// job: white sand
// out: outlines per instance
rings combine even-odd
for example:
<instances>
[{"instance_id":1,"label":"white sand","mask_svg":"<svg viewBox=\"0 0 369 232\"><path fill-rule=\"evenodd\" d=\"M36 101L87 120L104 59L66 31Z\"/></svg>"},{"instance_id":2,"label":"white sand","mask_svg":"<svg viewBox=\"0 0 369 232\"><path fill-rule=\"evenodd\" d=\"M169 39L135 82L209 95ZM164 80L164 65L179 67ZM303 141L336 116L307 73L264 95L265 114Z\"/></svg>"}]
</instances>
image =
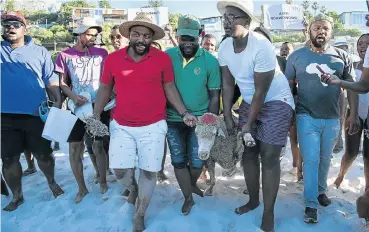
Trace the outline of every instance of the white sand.
<instances>
[{"instance_id":1,"label":"white sand","mask_svg":"<svg viewBox=\"0 0 369 232\"><path fill-rule=\"evenodd\" d=\"M99 186L92 183L94 174L94 170L87 153L83 162L85 179L90 192L80 204L76 205L73 200L77 192L77 185L75 181L69 164L67 144L63 144L61 152L56 152L56 179L66 193L61 197L54 199L41 172L23 178L23 186L25 203L13 212L2 212L1 229L5 232L56 232L60 231L75 232L111 232L132 231L131 215L127 212L126 198L121 196L123 189L117 182L109 183L109 191L103 195L99 194ZM184 200L174 176L168 155L165 170L169 178L167 182L158 184L151 204L148 210L146 222L148 232L242 232L252 232L259 231L263 206L243 216L239 216L234 213L234 209L247 201L248 197L242 193L245 186L242 175L229 179L221 177L221 168L217 169L217 182L213 196L202 198L194 195L196 204L189 216L182 216L180 210ZM328 181L329 187L327 195L333 199L333 204L326 208L319 208L319 218L320 222L316 225L308 225L303 222L304 207L303 202L303 184L295 182L295 177L290 174L292 160L290 149L287 147L287 153L282 162L283 171L279 193L276 205L276 232L329 232L352 232L369 231L369 227L365 228L363 220L358 219L356 212L355 201L364 191L363 164L361 154L357 159L348 173L339 190L335 189L332 185L339 170L341 154L334 155ZM1 196L1 206L5 207L10 199ZM24 170L27 166L23 157L21 161Z\"/></svg>"}]
</instances>

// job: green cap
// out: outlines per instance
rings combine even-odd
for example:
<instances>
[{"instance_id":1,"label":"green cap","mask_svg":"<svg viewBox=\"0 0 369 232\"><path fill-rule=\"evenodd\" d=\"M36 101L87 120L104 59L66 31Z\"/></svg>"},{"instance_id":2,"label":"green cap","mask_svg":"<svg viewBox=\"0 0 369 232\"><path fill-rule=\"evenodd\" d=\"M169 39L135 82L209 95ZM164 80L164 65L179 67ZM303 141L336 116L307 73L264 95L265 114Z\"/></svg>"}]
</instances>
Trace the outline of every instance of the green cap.
<instances>
[{"instance_id":1,"label":"green cap","mask_svg":"<svg viewBox=\"0 0 369 232\"><path fill-rule=\"evenodd\" d=\"M199 31L201 28L200 22L197 17L190 15L187 15L179 17L178 21L177 34L179 36L183 36L185 35L197 38L199 37Z\"/></svg>"}]
</instances>

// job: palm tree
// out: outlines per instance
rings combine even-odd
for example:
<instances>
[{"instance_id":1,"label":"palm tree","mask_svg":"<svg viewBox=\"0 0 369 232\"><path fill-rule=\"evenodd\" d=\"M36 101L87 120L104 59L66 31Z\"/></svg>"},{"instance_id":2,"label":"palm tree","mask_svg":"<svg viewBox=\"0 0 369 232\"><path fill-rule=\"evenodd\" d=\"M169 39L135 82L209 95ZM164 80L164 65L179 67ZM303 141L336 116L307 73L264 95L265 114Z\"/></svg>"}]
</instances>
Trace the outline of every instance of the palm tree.
<instances>
[{"instance_id":1,"label":"palm tree","mask_svg":"<svg viewBox=\"0 0 369 232\"><path fill-rule=\"evenodd\" d=\"M312 9L314 10L314 15L316 15L317 11L319 8L320 7L318 2L316 1L314 1L312 5Z\"/></svg>"},{"instance_id":2,"label":"palm tree","mask_svg":"<svg viewBox=\"0 0 369 232\"><path fill-rule=\"evenodd\" d=\"M328 11L326 6L321 6L320 11L322 14L326 14L327 12Z\"/></svg>"},{"instance_id":3,"label":"palm tree","mask_svg":"<svg viewBox=\"0 0 369 232\"><path fill-rule=\"evenodd\" d=\"M307 13L310 7L310 1L308 0L304 0L302 3L302 7L303 7L305 15Z\"/></svg>"}]
</instances>

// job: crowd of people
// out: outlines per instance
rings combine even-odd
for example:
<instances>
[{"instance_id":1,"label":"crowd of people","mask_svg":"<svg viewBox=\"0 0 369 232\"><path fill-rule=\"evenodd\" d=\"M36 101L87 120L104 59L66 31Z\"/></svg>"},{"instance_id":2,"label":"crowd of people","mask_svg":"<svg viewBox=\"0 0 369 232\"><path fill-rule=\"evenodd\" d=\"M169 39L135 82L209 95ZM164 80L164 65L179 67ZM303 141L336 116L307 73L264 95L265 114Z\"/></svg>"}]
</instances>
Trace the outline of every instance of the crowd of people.
<instances>
[{"instance_id":1,"label":"crowd of people","mask_svg":"<svg viewBox=\"0 0 369 232\"><path fill-rule=\"evenodd\" d=\"M340 172L334 184L339 188L347 171L358 154L362 136L366 193L357 200L358 216L369 220L369 149L368 145L369 81L369 34L363 34L356 44L361 61L354 63L348 51L330 44L335 24L330 17L318 14L308 26L309 40L304 47L297 49L288 41L283 44L277 57L270 32L262 26L253 13L252 0L227 0L217 2L217 8L222 15L225 35L218 49L216 38L209 34L204 35L199 19L191 15L180 16L175 32L169 25L165 30L154 24L147 14L141 13L134 19L113 27L109 37L115 51L109 54L106 50L95 45L95 39L103 30L92 18L87 17L72 31L77 41L72 47L60 52L54 64L49 53L44 47L34 44L26 32L27 22L19 12L7 12L0 17L3 29L1 47L2 78L1 133L2 182L1 193L8 195L6 184L12 192L12 200L3 210L14 211L23 203L21 153L34 155L55 198L64 193L54 178L55 164L51 142L41 137L45 121L42 112L42 106L61 108L66 99L78 108L90 101L93 106L93 119L108 127L110 136L95 136L89 132L85 120L79 118L68 137L70 165L78 186L75 203L81 202L88 192L84 179L82 157L86 148L96 172L95 183L100 183L100 194L108 191L107 177L114 174L118 182L126 188L127 203L136 207L133 223L133 232L145 231L145 216L158 180L165 180L164 165L168 144L174 173L184 197L182 215L188 215L195 203L192 193L203 197L204 193L197 185L200 176L206 172L206 163L199 158L199 144L195 133L197 118L207 113L223 116L228 134L238 134L245 147L241 163L249 197L248 203L235 209L235 214L244 215L260 206L260 171L264 206L261 227L262 231L274 231L274 208L279 188L281 171L280 158L289 136L293 158L293 164L298 180L303 180L305 205L304 222L318 223L318 206L328 206L332 203L326 194L331 155L342 130L346 137ZM168 34L174 46L166 50L160 41ZM239 123L235 125L233 108L239 103ZM103 109L114 98L117 106L107 112ZM348 109L342 108L343 90L347 93ZM27 175L35 172L31 162ZM83 92L90 93L91 99L84 97ZM135 177L136 166L139 170L139 179Z\"/></svg>"}]
</instances>

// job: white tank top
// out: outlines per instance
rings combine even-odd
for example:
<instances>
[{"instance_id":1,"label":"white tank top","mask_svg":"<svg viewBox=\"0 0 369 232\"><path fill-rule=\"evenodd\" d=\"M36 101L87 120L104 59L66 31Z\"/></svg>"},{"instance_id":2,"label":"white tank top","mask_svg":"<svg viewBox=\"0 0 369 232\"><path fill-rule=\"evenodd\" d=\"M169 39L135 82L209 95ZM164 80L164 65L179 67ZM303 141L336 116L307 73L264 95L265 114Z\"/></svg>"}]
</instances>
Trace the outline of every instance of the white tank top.
<instances>
[{"instance_id":1,"label":"white tank top","mask_svg":"<svg viewBox=\"0 0 369 232\"><path fill-rule=\"evenodd\" d=\"M364 120L367 118L369 107L369 93L365 94L359 94L359 103L358 114L360 118ZM357 66L355 69L356 77L356 81L359 82L362 74L362 71L358 69L357 70Z\"/></svg>"}]
</instances>

